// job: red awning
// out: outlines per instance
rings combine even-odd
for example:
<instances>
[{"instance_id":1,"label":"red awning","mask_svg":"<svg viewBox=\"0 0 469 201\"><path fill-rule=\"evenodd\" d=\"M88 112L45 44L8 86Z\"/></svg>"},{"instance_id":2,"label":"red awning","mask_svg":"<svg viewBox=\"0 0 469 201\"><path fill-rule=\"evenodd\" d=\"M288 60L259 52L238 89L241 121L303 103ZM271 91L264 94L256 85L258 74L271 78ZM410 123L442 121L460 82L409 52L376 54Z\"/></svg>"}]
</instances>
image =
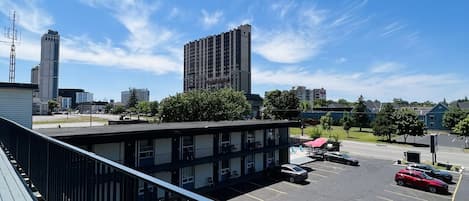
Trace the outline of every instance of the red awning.
<instances>
[{"instance_id":1,"label":"red awning","mask_svg":"<svg viewBox=\"0 0 469 201\"><path fill-rule=\"evenodd\" d=\"M312 148L316 147L320 147L324 145L328 140L327 138L318 138L313 141L310 141L303 143L305 146L314 147Z\"/></svg>"}]
</instances>

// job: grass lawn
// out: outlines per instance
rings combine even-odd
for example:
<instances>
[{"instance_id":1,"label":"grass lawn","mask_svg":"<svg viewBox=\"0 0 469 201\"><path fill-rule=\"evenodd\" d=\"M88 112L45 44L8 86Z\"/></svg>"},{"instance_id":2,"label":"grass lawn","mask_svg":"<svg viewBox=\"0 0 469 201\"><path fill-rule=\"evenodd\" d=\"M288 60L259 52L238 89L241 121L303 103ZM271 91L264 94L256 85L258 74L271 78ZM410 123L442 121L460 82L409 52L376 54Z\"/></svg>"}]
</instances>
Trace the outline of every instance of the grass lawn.
<instances>
[{"instance_id":1,"label":"grass lawn","mask_svg":"<svg viewBox=\"0 0 469 201\"><path fill-rule=\"evenodd\" d=\"M90 121L90 117L88 116L80 116L78 117L72 117L68 118L56 119L48 121L36 121L32 123L34 124L45 124L70 123L84 122L88 122ZM109 120L102 118L96 117L92 117L92 121L95 122L106 122Z\"/></svg>"},{"instance_id":2,"label":"grass lawn","mask_svg":"<svg viewBox=\"0 0 469 201\"><path fill-rule=\"evenodd\" d=\"M304 129L304 135L309 136L310 136L315 132L320 131L321 133L321 137L338 136L339 140L350 140L364 142L368 142L379 143L381 142L377 140L383 139L380 137L374 136L371 128L362 128L362 132L360 132L358 127L352 127L349 131L349 137L347 137L347 135L343 127L339 126L333 126L331 131L327 131L323 130L320 126L315 126L317 127L308 127ZM290 134L293 135L301 135L301 129L299 128L290 128Z\"/></svg>"}]
</instances>

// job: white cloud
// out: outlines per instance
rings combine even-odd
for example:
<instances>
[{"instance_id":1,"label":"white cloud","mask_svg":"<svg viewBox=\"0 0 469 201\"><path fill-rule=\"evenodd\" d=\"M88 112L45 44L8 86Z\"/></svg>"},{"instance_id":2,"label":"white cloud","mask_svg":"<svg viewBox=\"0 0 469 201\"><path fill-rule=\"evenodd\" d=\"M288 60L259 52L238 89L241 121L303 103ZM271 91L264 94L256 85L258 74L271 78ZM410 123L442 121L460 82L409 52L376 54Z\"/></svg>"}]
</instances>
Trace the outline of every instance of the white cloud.
<instances>
[{"instance_id":1,"label":"white cloud","mask_svg":"<svg viewBox=\"0 0 469 201\"><path fill-rule=\"evenodd\" d=\"M341 64L347 62L347 58L343 57L341 57L335 60L335 62L339 64Z\"/></svg>"},{"instance_id":2,"label":"white cloud","mask_svg":"<svg viewBox=\"0 0 469 201\"><path fill-rule=\"evenodd\" d=\"M254 68L252 72L252 79L254 84L265 85L289 86L300 85L306 86L312 88L321 86L328 90L328 96L334 96L334 94L340 94L344 97L350 97L354 98L362 94L368 99L390 100L395 97L400 97L410 100L420 99L440 100L442 95L447 93L447 88L456 88L462 84L469 84L468 82L454 74L408 74L396 72L386 75L369 72L326 72L322 71L310 72L301 67L292 67L290 66L273 70L269 70ZM452 94L455 98L458 96L465 96L462 92L461 94Z\"/></svg>"},{"instance_id":3,"label":"white cloud","mask_svg":"<svg viewBox=\"0 0 469 201\"><path fill-rule=\"evenodd\" d=\"M406 27L402 24L398 22L394 22L387 25L383 28L383 32L381 34L382 37L386 37L390 36Z\"/></svg>"},{"instance_id":4,"label":"white cloud","mask_svg":"<svg viewBox=\"0 0 469 201\"><path fill-rule=\"evenodd\" d=\"M168 16L169 19L175 18L181 15L182 15L182 13L179 8L175 7L174 6L171 10L169 15Z\"/></svg>"},{"instance_id":5,"label":"white cloud","mask_svg":"<svg viewBox=\"0 0 469 201\"><path fill-rule=\"evenodd\" d=\"M227 28L229 29L233 29L239 26L244 24L248 24L252 25L253 21L253 19L251 18L245 18L247 19L243 19L237 22L232 22L228 23Z\"/></svg>"},{"instance_id":6,"label":"white cloud","mask_svg":"<svg viewBox=\"0 0 469 201\"><path fill-rule=\"evenodd\" d=\"M373 73L385 73L394 72L404 67L403 65L395 62L385 62L381 63L378 63L372 66L370 70Z\"/></svg>"},{"instance_id":7,"label":"white cloud","mask_svg":"<svg viewBox=\"0 0 469 201\"><path fill-rule=\"evenodd\" d=\"M278 2L271 5L272 10L279 12L279 16L282 18L288 13L290 9L292 9L297 6L296 5L294 1L286 1L282 2Z\"/></svg>"},{"instance_id":8,"label":"white cloud","mask_svg":"<svg viewBox=\"0 0 469 201\"><path fill-rule=\"evenodd\" d=\"M257 42L254 43L253 50L265 58L270 61L281 63L295 63L303 61L318 54L321 46L323 42L319 38L317 39L313 36L309 34L304 34L291 31L290 32L274 33L270 34L266 33L261 37L256 36Z\"/></svg>"},{"instance_id":9,"label":"white cloud","mask_svg":"<svg viewBox=\"0 0 469 201\"><path fill-rule=\"evenodd\" d=\"M38 34L46 32L49 27L55 23L52 17L36 4L36 1L32 1L34 0L20 2L16 1L4 0L0 2L0 12L7 17L11 16L13 10L16 11L17 19L17 23L22 27L28 31L33 33Z\"/></svg>"},{"instance_id":10,"label":"white cloud","mask_svg":"<svg viewBox=\"0 0 469 201\"><path fill-rule=\"evenodd\" d=\"M212 13L208 13L207 11L203 9L201 12L202 14L202 18L201 20L204 26L207 28L212 26L218 24L221 19L223 15L223 12L218 10Z\"/></svg>"}]
</instances>

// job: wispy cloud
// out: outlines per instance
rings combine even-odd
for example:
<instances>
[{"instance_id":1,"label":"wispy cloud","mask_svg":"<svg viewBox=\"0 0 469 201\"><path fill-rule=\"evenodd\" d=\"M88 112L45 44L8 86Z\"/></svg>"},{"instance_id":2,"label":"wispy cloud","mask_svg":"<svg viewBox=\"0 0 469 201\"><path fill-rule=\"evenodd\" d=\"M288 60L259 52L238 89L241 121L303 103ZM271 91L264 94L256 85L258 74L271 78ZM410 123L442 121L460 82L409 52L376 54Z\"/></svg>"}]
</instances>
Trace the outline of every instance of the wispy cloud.
<instances>
[{"instance_id":1,"label":"wispy cloud","mask_svg":"<svg viewBox=\"0 0 469 201\"><path fill-rule=\"evenodd\" d=\"M405 28L407 26L397 22L392 22L384 27L382 32L381 35L383 37L387 37L392 35Z\"/></svg>"},{"instance_id":2,"label":"wispy cloud","mask_svg":"<svg viewBox=\"0 0 469 201\"><path fill-rule=\"evenodd\" d=\"M339 57L341 58L338 58L334 61L339 64L340 64L344 63L348 61L348 59L344 57Z\"/></svg>"},{"instance_id":3,"label":"wispy cloud","mask_svg":"<svg viewBox=\"0 0 469 201\"><path fill-rule=\"evenodd\" d=\"M254 68L252 72L252 79L255 84L266 85L286 86L303 85L312 88L322 86L328 90L328 94L341 94L341 97L357 97L361 94L370 99L389 100L395 97L401 97L407 99L414 100L419 97L426 99L437 100L441 99L441 94L446 94L447 88L454 88L463 84L469 84L469 83L459 76L452 74L409 74L398 72L389 73L385 75L368 72L347 72L323 71L319 70L314 72L306 70L302 67L295 67L289 66L272 70ZM465 95L464 94L453 94L454 98Z\"/></svg>"},{"instance_id":4,"label":"wispy cloud","mask_svg":"<svg viewBox=\"0 0 469 201\"><path fill-rule=\"evenodd\" d=\"M403 68L405 66L401 64L396 62L383 62L381 63L377 63L373 65L370 69L371 72L374 73L387 73L394 72Z\"/></svg>"},{"instance_id":5,"label":"wispy cloud","mask_svg":"<svg viewBox=\"0 0 469 201\"><path fill-rule=\"evenodd\" d=\"M273 11L278 12L279 16L282 18L292 9L295 7L296 7L296 5L294 1L284 1L280 2L277 2L271 5L272 10L275 10Z\"/></svg>"},{"instance_id":6,"label":"wispy cloud","mask_svg":"<svg viewBox=\"0 0 469 201\"><path fill-rule=\"evenodd\" d=\"M172 19L177 17L181 15L182 15L182 13L179 8L175 7L173 7L170 12L168 16L169 19Z\"/></svg>"},{"instance_id":7,"label":"wispy cloud","mask_svg":"<svg viewBox=\"0 0 469 201\"><path fill-rule=\"evenodd\" d=\"M212 13L210 13L204 9L202 11L201 9L202 16L201 20L204 27L208 28L217 24L221 21L221 19L223 16L223 12L218 10Z\"/></svg>"},{"instance_id":8,"label":"wispy cloud","mask_svg":"<svg viewBox=\"0 0 469 201\"><path fill-rule=\"evenodd\" d=\"M4 16L9 17L13 10L16 11L18 19L18 24L22 27L28 31L33 33L38 34L46 32L49 27L54 24L53 17L46 12L38 5L36 1L32 0L20 1L2 0L0 3L0 11Z\"/></svg>"}]
</instances>

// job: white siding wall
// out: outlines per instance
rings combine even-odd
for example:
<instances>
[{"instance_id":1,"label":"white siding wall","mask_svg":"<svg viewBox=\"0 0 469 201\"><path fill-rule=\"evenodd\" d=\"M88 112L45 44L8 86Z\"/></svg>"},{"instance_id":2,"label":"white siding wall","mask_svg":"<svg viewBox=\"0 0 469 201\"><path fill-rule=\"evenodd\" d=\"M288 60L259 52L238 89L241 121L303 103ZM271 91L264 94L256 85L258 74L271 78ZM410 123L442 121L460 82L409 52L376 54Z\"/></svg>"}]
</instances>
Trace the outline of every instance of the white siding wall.
<instances>
[{"instance_id":1,"label":"white siding wall","mask_svg":"<svg viewBox=\"0 0 469 201\"><path fill-rule=\"evenodd\" d=\"M93 152L108 159L121 163L123 163L124 159L124 144L122 143L107 143L103 144L94 144L92 147Z\"/></svg>"},{"instance_id":2,"label":"white siding wall","mask_svg":"<svg viewBox=\"0 0 469 201\"><path fill-rule=\"evenodd\" d=\"M169 183L171 183L171 172L163 171L165 172L158 172L153 174L153 176L161 180L165 181ZM157 194L158 198L164 198L165 194L164 193L165 191L161 189L158 189Z\"/></svg>"},{"instance_id":3,"label":"white siding wall","mask_svg":"<svg viewBox=\"0 0 469 201\"><path fill-rule=\"evenodd\" d=\"M259 153L255 154L255 171L258 172L262 171L263 169L263 163L264 159L263 157L263 153Z\"/></svg>"},{"instance_id":4,"label":"white siding wall","mask_svg":"<svg viewBox=\"0 0 469 201\"><path fill-rule=\"evenodd\" d=\"M0 88L0 116L13 121L28 128L32 128L32 89L5 88Z\"/></svg>"},{"instance_id":5,"label":"white siding wall","mask_svg":"<svg viewBox=\"0 0 469 201\"><path fill-rule=\"evenodd\" d=\"M264 145L264 130L256 130L255 133L255 140L256 142L260 142L262 148Z\"/></svg>"},{"instance_id":6,"label":"white siding wall","mask_svg":"<svg viewBox=\"0 0 469 201\"><path fill-rule=\"evenodd\" d=\"M203 157L212 156L213 154L213 140L214 136L212 135L197 135L199 136L195 136L195 158L199 158Z\"/></svg>"},{"instance_id":7,"label":"white siding wall","mask_svg":"<svg viewBox=\"0 0 469 201\"><path fill-rule=\"evenodd\" d=\"M155 165L157 165L167 163L171 163L172 149L172 143L171 138L165 138L163 139L155 139L154 144L154 153L155 155L154 160Z\"/></svg>"},{"instance_id":8,"label":"white siding wall","mask_svg":"<svg viewBox=\"0 0 469 201\"><path fill-rule=\"evenodd\" d=\"M236 149L232 150L235 152L240 151L242 146L241 145L241 132L231 132L230 134L231 140L231 144L235 145Z\"/></svg>"},{"instance_id":9,"label":"white siding wall","mask_svg":"<svg viewBox=\"0 0 469 201\"><path fill-rule=\"evenodd\" d=\"M230 161L230 167L232 175L233 176L235 175L232 173L236 172L239 176L241 173L241 158L237 157L239 158L231 158Z\"/></svg>"},{"instance_id":10,"label":"white siding wall","mask_svg":"<svg viewBox=\"0 0 469 201\"><path fill-rule=\"evenodd\" d=\"M194 187L197 189L208 185L208 178L211 177L212 177L213 180L213 167L212 163L208 163L206 164L196 165L195 168L195 182Z\"/></svg>"}]
</instances>

